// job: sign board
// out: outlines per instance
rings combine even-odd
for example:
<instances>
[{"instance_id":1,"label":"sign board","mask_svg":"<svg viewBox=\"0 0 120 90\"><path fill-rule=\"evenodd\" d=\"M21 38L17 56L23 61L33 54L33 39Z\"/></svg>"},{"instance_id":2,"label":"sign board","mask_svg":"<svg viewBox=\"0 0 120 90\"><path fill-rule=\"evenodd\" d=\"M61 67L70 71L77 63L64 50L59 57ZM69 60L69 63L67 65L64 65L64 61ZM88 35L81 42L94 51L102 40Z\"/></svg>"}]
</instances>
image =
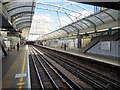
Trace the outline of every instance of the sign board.
<instances>
[{"instance_id":1,"label":"sign board","mask_svg":"<svg viewBox=\"0 0 120 90\"><path fill-rule=\"evenodd\" d=\"M111 41L105 41L101 42L101 49L106 50L110 50L111 45L110 42Z\"/></svg>"}]
</instances>

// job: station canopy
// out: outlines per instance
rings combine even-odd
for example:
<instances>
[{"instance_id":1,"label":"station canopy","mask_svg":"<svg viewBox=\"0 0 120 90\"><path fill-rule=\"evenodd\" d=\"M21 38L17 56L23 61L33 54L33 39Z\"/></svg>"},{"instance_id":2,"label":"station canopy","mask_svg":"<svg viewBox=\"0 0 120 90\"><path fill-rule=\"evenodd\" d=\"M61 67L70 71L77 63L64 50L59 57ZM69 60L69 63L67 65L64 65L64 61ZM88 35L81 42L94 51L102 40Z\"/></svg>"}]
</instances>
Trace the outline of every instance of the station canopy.
<instances>
[{"instance_id":1,"label":"station canopy","mask_svg":"<svg viewBox=\"0 0 120 90\"><path fill-rule=\"evenodd\" d=\"M73 26L66 27L66 25L68 25L81 19L82 18L86 17L92 14L94 12L84 7L84 5L81 5L78 3L65 0L47 0L46 2L43 0L38 0L38 2L36 2L35 13L39 13L41 16L42 18L42 15L46 16L46 20L48 18L49 20L47 21L50 21L49 25L51 25L50 28L48 26L49 31L47 32L50 34L46 34L39 38L39 39L43 38L47 39L47 38L51 39L49 38L56 38L64 36L67 36L69 32L76 31L77 28ZM32 28L30 32L32 33L32 32L33 29L33 33L35 33L34 28ZM44 26L38 28L44 30L46 29L43 29ZM40 32L36 30L37 33ZM31 34L31 36L32 38L32 34ZM42 21L41 22L42 24ZM46 24L47 26L47 23Z\"/></svg>"},{"instance_id":2,"label":"station canopy","mask_svg":"<svg viewBox=\"0 0 120 90\"><path fill-rule=\"evenodd\" d=\"M16 31L20 31L24 28L30 28L31 27L32 17L34 13L35 2L34 4L33 0L3 0L2 2L3 6L5 9L6 11L7 9L8 14L10 17L9 21L11 22L14 27Z\"/></svg>"},{"instance_id":3,"label":"station canopy","mask_svg":"<svg viewBox=\"0 0 120 90\"><path fill-rule=\"evenodd\" d=\"M120 28L118 27L119 19L118 17L120 17L119 15L119 11L117 10L110 9L104 8L104 9L96 13L92 13L92 14L86 17L80 19L65 26L57 30L47 34L37 39L40 40L54 39L58 38L67 37L69 35L73 35L73 34L77 35L80 34L78 35L84 34L88 32L94 32L94 33L100 30L102 31L103 30L108 30L110 28L114 28L112 27Z\"/></svg>"},{"instance_id":4,"label":"station canopy","mask_svg":"<svg viewBox=\"0 0 120 90\"><path fill-rule=\"evenodd\" d=\"M57 27L54 31L50 32L49 33L42 36L43 37L38 38L38 40L43 40L57 38L65 37L71 34L76 34L77 36L78 32L80 34L84 32L84 33L88 31L96 31L98 26L106 24L112 22L118 21L118 10L109 9L105 8L98 12L94 13L82 6L73 2L65 0L63 0L65 2L64 6L61 2L61 4L56 3L60 1L62 0L59 0L3 0L2 3L5 7L7 11L11 18L10 17L10 21L13 25L15 29L19 31L24 29L25 28L30 28L31 26L32 20L32 16L33 16L36 9L39 10L44 10L46 11L46 15L50 10L53 14L54 11L58 17L57 21L59 22L59 27ZM59 15L61 14L65 15L68 17L66 18L64 18L64 25L61 24L62 20L59 19L61 19ZM66 23L66 22L68 19L67 18L72 21L67 21L70 23ZM54 23L54 27L55 25L57 23ZM110 28L108 27L106 26L106 28ZM82 11L84 12L81 12Z\"/></svg>"}]
</instances>

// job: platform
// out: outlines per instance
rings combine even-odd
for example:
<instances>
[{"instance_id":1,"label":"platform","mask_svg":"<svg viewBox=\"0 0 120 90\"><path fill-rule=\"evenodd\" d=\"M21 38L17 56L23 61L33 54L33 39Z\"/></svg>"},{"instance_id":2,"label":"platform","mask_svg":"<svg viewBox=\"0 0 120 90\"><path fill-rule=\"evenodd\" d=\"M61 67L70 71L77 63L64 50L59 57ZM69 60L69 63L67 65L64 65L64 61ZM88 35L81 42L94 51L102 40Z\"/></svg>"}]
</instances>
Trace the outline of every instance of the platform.
<instances>
[{"instance_id":1,"label":"platform","mask_svg":"<svg viewBox=\"0 0 120 90\"><path fill-rule=\"evenodd\" d=\"M56 50L58 50L58 51L70 54L77 56L78 56L90 59L94 60L105 63L110 64L117 66L119 66L120 68L120 60L119 59L114 57L111 57L107 56L109 57L105 56L95 55L94 54L82 53L78 50L80 49L69 49L65 50L62 48L52 48L44 46L42 47L44 47Z\"/></svg>"},{"instance_id":2,"label":"platform","mask_svg":"<svg viewBox=\"0 0 120 90\"><path fill-rule=\"evenodd\" d=\"M15 50L10 51L8 52L8 56L4 57L2 60L2 88L4 89L8 88L6 89L11 88L30 88L30 80L29 69L28 62L29 64L28 55L28 47L27 45L25 46L20 47L20 50L19 51Z\"/></svg>"}]
</instances>

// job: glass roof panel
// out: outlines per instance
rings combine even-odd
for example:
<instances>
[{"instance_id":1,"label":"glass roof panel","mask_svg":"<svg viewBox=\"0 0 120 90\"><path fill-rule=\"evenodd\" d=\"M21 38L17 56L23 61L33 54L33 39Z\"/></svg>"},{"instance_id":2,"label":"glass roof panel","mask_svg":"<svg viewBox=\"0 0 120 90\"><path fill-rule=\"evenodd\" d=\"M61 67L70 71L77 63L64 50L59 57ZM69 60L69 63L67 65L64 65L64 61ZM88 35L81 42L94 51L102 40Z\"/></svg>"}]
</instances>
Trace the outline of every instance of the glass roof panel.
<instances>
[{"instance_id":1,"label":"glass roof panel","mask_svg":"<svg viewBox=\"0 0 120 90\"><path fill-rule=\"evenodd\" d=\"M30 23L23 23L21 24L20 24L16 27L19 27L30 26Z\"/></svg>"},{"instance_id":2,"label":"glass roof panel","mask_svg":"<svg viewBox=\"0 0 120 90\"><path fill-rule=\"evenodd\" d=\"M28 27L30 27L30 23L29 25L27 24L20 27L17 27L17 29L22 29Z\"/></svg>"},{"instance_id":3,"label":"glass roof panel","mask_svg":"<svg viewBox=\"0 0 120 90\"><path fill-rule=\"evenodd\" d=\"M78 28L78 29L82 29L83 28L79 26L81 25L75 24L71 24L74 26Z\"/></svg>"},{"instance_id":4,"label":"glass roof panel","mask_svg":"<svg viewBox=\"0 0 120 90\"><path fill-rule=\"evenodd\" d=\"M80 21L88 25L89 27L93 25L89 22L84 20Z\"/></svg>"},{"instance_id":5,"label":"glass roof panel","mask_svg":"<svg viewBox=\"0 0 120 90\"><path fill-rule=\"evenodd\" d=\"M120 11L116 10L110 9L106 11L104 11L110 14L111 16L112 14L112 17L116 20L118 20L118 14L119 16L118 12Z\"/></svg>"},{"instance_id":6,"label":"glass roof panel","mask_svg":"<svg viewBox=\"0 0 120 90\"><path fill-rule=\"evenodd\" d=\"M45 37L48 39L53 38L55 36L53 34L49 34Z\"/></svg>"},{"instance_id":7,"label":"glass roof panel","mask_svg":"<svg viewBox=\"0 0 120 90\"><path fill-rule=\"evenodd\" d=\"M65 29L69 32L75 31L76 29L71 26L68 26L63 29Z\"/></svg>"},{"instance_id":8,"label":"glass roof panel","mask_svg":"<svg viewBox=\"0 0 120 90\"><path fill-rule=\"evenodd\" d=\"M66 36L67 34L65 31L63 32L58 32L60 33L59 36L60 37Z\"/></svg>"},{"instance_id":9,"label":"glass roof panel","mask_svg":"<svg viewBox=\"0 0 120 90\"><path fill-rule=\"evenodd\" d=\"M67 35L65 33L57 32L56 33L55 32L53 36L57 38L62 37Z\"/></svg>"},{"instance_id":10,"label":"glass roof panel","mask_svg":"<svg viewBox=\"0 0 120 90\"><path fill-rule=\"evenodd\" d=\"M88 26L81 22L77 22L76 24L78 24L84 28L88 28Z\"/></svg>"},{"instance_id":11,"label":"glass roof panel","mask_svg":"<svg viewBox=\"0 0 120 90\"><path fill-rule=\"evenodd\" d=\"M93 16L88 18L86 18L95 24L95 25L99 25L104 23L97 18Z\"/></svg>"},{"instance_id":12,"label":"glass roof panel","mask_svg":"<svg viewBox=\"0 0 120 90\"><path fill-rule=\"evenodd\" d=\"M62 35L62 32L56 31L57 34L56 35L58 34L58 36Z\"/></svg>"},{"instance_id":13,"label":"glass roof panel","mask_svg":"<svg viewBox=\"0 0 120 90\"><path fill-rule=\"evenodd\" d=\"M21 17L17 19L14 21L12 22L15 23L16 23L25 19L30 19L32 17L28 16L30 17Z\"/></svg>"},{"instance_id":14,"label":"glass roof panel","mask_svg":"<svg viewBox=\"0 0 120 90\"><path fill-rule=\"evenodd\" d=\"M16 15L12 17L14 23L14 21L16 21L20 18L25 17L23 18L27 17L25 18L30 17L34 15L30 13L32 12L27 12L25 13L18 14L21 16L17 17L16 16Z\"/></svg>"},{"instance_id":15,"label":"glass roof panel","mask_svg":"<svg viewBox=\"0 0 120 90\"><path fill-rule=\"evenodd\" d=\"M56 28L53 28L53 31L63 27L73 22L75 22L75 21L85 17L86 16L91 15L89 14L93 13L93 7L94 6L88 7L92 9L90 11L88 8L82 7L85 6L79 3L64 1L63 0L57 1L59 0L55 1L54 0L49 2L49 1L47 2L39 0L36 5L35 12L35 13L39 13L43 15L47 13L53 20L51 20L51 22L55 22L56 23L56 27L54 26Z\"/></svg>"},{"instance_id":16,"label":"glass roof panel","mask_svg":"<svg viewBox=\"0 0 120 90\"><path fill-rule=\"evenodd\" d=\"M24 23L24 22L32 20L30 19L24 19L22 20L21 20L15 23L16 24Z\"/></svg>"},{"instance_id":17,"label":"glass roof panel","mask_svg":"<svg viewBox=\"0 0 120 90\"><path fill-rule=\"evenodd\" d=\"M47 32L49 33L45 33L49 36L50 33L52 36L51 37L55 36L53 37L63 36L63 34L66 35L69 33L67 32L72 32L77 30L80 29L81 29L81 27L77 25L76 26L72 25L70 27L70 24L78 20L88 16L93 13L94 9L94 7L89 5L88 4L87 8L83 6L87 6L80 3L71 2L64 0L55 0L47 1L47 2L43 0L42 1L40 0L36 3L35 10L35 14L40 14L42 17L42 15L46 17L47 19L48 17L48 22L51 28L49 28L49 30L51 33ZM63 32L59 31L59 28L60 29L64 29L62 30L66 32ZM55 32L55 30L58 30L56 33ZM77 26L79 27L76 27ZM53 34L52 33L53 33L55 33Z\"/></svg>"},{"instance_id":18,"label":"glass roof panel","mask_svg":"<svg viewBox=\"0 0 120 90\"><path fill-rule=\"evenodd\" d=\"M65 31L70 32L71 32L71 30L67 28L64 28Z\"/></svg>"},{"instance_id":19,"label":"glass roof panel","mask_svg":"<svg viewBox=\"0 0 120 90\"><path fill-rule=\"evenodd\" d=\"M24 6L31 6L32 8L32 2L10 2L12 3L8 3L6 6L7 9L10 10L14 8L21 7L22 6L26 7Z\"/></svg>"},{"instance_id":20,"label":"glass roof panel","mask_svg":"<svg viewBox=\"0 0 120 90\"><path fill-rule=\"evenodd\" d=\"M59 32L63 34L67 34L68 33L63 30L59 30Z\"/></svg>"},{"instance_id":21,"label":"glass roof panel","mask_svg":"<svg viewBox=\"0 0 120 90\"><path fill-rule=\"evenodd\" d=\"M14 16L12 15L17 14L23 12L31 12L32 8L33 7L25 7L21 8L18 8L13 10L9 12L10 16Z\"/></svg>"},{"instance_id":22,"label":"glass roof panel","mask_svg":"<svg viewBox=\"0 0 120 90\"><path fill-rule=\"evenodd\" d=\"M61 34L59 32L55 32L54 35L54 37L59 37Z\"/></svg>"},{"instance_id":23,"label":"glass roof panel","mask_svg":"<svg viewBox=\"0 0 120 90\"><path fill-rule=\"evenodd\" d=\"M67 26L71 29L73 30L71 31L76 31L77 29L72 26Z\"/></svg>"},{"instance_id":24,"label":"glass roof panel","mask_svg":"<svg viewBox=\"0 0 120 90\"><path fill-rule=\"evenodd\" d=\"M107 14L103 12L100 13L96 15L98 17L106 23L113 21L113 19Z\"/></svg>"}]
</instances>

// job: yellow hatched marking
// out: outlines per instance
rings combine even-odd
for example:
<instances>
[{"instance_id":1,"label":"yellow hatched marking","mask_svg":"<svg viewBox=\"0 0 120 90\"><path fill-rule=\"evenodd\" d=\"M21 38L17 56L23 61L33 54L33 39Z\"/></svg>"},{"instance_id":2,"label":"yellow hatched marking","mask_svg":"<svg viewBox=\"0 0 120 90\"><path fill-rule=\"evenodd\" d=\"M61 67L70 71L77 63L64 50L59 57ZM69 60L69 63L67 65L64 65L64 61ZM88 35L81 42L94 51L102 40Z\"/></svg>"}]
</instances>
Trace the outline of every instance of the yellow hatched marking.
<instances>
[{"instance_id":1,"label":"yellow hatched marking","mask_svg":"<svg viewBox=\"0 0 120 90\"><path fill-rule=\"evenodd\" d=\"M22 82L23 81L23 77L22 79L21 77L19 81Z\"/></svg>"},{"instance_id":2,"label":"yellow hatched marking","mask_svg":"<svg viewBox=\"0 0 120 90\"><path fill-rule=\"evenodd\" d=\"M22 86L20 86L19 85L18 90L22 90Z\"/></svg>"},{"instance_id":3,"label":"yellow hatched marking","mask_svg":"<svg viewBox=\"0 0 120 90\"><path fill-rule=\"evenodd\" d=\"M24 78L21 77L19 80L21 82L17 83L18 87L18 90L22 90L23 87L21 86L25 84L25 82L22 82ZM25 70L26 60L26 53L25 51L24 59L22 67L22 69L21 73L23 74Z\"/></svg>"},{"instance_id":4,"label":"yellow hatched marking","mask_svg":"<svg viewBox=\"0 0 120 90\"><path fill-rule=\"evenodd\" d=\"M20 82L16 84L19 86L21 86L25 84L25 82Z\"/></svg>"},{"instance_id":5,"label":"yellow hatched marking","mask_svg":"<svg viewBox=\"0 0 120 90\"><path fill-rule=\"evenodd\" d=\"M26 61L26 54L25 52L24 59L24 60L22 68L22 72L20 73L24 73Z\"/></svg>"},{"instance_id":6,"label":"yellow hatched marking","mask_svg":"<svg viewBox=\"0 0 120 90\"><path fill-rule=\"evenodd\" d=\"M22 88L22 86L17 87L20 88Z\"/></svg>"}]
</instances>

